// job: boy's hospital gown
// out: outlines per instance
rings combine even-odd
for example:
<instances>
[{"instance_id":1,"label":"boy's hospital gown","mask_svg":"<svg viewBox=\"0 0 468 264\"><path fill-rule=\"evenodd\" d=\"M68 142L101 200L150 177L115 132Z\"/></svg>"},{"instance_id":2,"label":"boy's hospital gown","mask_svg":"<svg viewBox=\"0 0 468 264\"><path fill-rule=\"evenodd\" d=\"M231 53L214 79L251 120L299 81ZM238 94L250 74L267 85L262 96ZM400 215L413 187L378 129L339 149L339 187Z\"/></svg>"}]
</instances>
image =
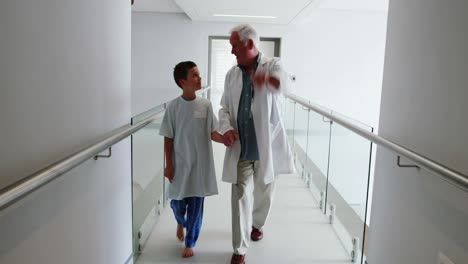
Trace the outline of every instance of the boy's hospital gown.
<instances>
[{"instance_id":1,"label":"boy's hospital gown","mask_svg":"<svg viewBox=\"0 0 468 264\"><path fill-rule=\"evenodd\" d=\"M211 133L217 130L217 122L216 118L213 114L211 103L206 99L199 97L191 101L186 101L182 97L178 97L171 102L167 108L161 125L159 135L173 139L174 180L168 187L168 198L178 200L188 197L203 197L218 194L217 184L214 166L214 162L212 148Z\"/></svg>"}]
</instances>

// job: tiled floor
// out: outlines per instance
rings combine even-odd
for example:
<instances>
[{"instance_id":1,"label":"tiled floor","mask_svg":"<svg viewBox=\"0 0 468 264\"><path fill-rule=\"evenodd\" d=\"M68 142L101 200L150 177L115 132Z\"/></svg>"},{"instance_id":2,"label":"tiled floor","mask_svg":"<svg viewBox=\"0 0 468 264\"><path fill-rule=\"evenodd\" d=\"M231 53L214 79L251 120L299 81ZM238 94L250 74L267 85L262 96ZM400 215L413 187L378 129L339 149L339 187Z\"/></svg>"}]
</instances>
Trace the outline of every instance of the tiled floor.
<instances>
[{"instance_id":1,"label":"tiled floor","mask_svg":"<svg viewBox=\"0 0 468 264\"><path fill-rule=\"evenodd\" d=\"M274 206L268 222L264 229L264 239L258 242L252 242L246 259L246 263L297 263L320 264L340 264L351 263L349 254L345 251L335 234L323 215L319 210L316 202L298 175L282 175L278 179ZM205 198L205 212L203 226L195 252L195 256L188 259L183 259L180 254L185 246L175 238L176 225L171 209L167 208L163 211L160 221L149 238L141 255L136 263L143 264L208 263L224 264L229 262L232 254L231 239L230 196L230 184L219 181L219 195ZM220 179L224 148L216 144L214 148L217 174Z\"/></svg>"}]
</instances>

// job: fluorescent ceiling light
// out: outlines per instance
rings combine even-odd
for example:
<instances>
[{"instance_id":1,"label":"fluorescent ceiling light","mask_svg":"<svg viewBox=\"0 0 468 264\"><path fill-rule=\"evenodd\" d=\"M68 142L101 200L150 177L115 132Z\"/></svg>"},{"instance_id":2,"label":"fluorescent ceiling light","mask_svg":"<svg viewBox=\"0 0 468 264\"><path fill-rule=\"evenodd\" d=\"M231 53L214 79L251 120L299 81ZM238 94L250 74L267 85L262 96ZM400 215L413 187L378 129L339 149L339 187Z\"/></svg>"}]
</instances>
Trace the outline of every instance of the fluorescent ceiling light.
<instances>
[{"instance_id":1,"label":"fluorescent ceiling light","mask_svg":"<svg viewBox=\"0 0 468 264\"><path fill-rule=\"evenodd\" d=\"M231 17L248 18L257 18L274 19L278 17L274 16L268 16L250 15L244 15L226 14L213 14L213 16L218 17Z\"/></svg>"}]
</instances>

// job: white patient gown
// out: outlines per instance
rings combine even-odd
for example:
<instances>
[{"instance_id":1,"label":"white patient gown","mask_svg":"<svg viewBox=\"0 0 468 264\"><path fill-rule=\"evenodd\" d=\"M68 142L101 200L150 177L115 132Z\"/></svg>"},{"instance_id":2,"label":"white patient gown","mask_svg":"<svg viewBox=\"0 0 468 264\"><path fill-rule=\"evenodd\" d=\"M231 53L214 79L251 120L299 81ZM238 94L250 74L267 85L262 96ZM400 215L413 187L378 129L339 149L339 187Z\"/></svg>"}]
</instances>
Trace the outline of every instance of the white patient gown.
<instances>
[{"instance_id":1,"label":"white patient gown","mask_svg":"<svg viewBox=\"0 0 468 264\"><path fill-rule=\"evenodd\" d=\"M187 197L203 197L218 194L217 182L215 173L212 146L211 135L217 128L217 121L212 109L211 102L206 99L199 97L191 101L186 101L182 97L178 97L171 102L167 108L161 125L159 134L165 137L172 138L174 143L173 147L174 177L173 182L169 184L167 194L169 199L173 199L180 200Z\"/></svg>"}]
</instances>

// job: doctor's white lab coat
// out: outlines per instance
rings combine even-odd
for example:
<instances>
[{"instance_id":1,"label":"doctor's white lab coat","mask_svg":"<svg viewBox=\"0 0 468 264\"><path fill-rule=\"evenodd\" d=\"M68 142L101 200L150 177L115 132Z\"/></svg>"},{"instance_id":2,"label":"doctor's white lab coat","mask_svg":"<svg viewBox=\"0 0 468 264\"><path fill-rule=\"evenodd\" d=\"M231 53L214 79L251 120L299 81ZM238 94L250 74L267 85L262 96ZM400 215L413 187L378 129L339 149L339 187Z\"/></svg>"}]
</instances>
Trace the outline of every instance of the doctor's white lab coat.
<instances>
[{"instance_id":1,"label":"doctor's white lab coat","mask_svg":"<svg viewBox=\"0 0 468 264\"><path fill-rule=\"evenodd\" d=\"M266 72L269 76L274 76L280 80L280 85L279 89L274 88L267 85L263 87L255 88L255 94L252 106L252 114L256 135L259 154L259 168L258 175L264 178L265 185L272 182L278 174L288 174L294 172L293 160L285 129L280 114L280 94L285 88L289 81L285 73L282 69L280 62L278 58L267 58L262 54L261 60L257 68L257 72ZM219 112L219 129L222 134L230 130L238 131L237 122L238 107L243 85L242 76L242 72L239 67L233 66L226 75L224 92L221 101L221 108ZM237 166L239 159L241 150L240 141L237 139L232 147L227 147L225 156L222 180L233 184L237 184Z\"/></svg>"}]
</instances>

